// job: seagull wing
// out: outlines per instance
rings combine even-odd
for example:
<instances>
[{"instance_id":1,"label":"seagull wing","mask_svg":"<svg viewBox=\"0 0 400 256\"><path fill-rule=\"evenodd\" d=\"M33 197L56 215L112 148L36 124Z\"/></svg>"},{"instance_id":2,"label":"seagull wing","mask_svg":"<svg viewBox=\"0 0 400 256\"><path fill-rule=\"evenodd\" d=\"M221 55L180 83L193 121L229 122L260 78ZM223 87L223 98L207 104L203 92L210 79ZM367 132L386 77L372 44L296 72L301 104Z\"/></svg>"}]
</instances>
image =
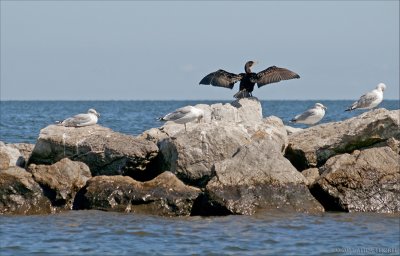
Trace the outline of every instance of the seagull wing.
<instances>
[{"instance_id":1,"label":"seagull wing","mask_svg":"<svg viewBox=\"0 0 400 256\"><path fill-rule=\"evenodd\" d=\"M300 78L300 76L296 73L287 69L274 66L272 66L258 73L252 78L251 79L252 82L257 83L258 87L261 87L267 84L274 83L278 82L282 80L287 80L296 78Z\"/></svg>"},{"instance_id":2,"label":"seagull wing","mask_svg":"<svg viewBox=\"0 0 400 256\"><path fill-rule=\"evenodd\" d=\"M215 86L228 88L232 89L237 81L240 81L242 78L242 74L237 75L239 74L230 73L224 70L221 69L217 71L209 74L202 79L199 84L211 85Z\"/></svg>"},{"instance_id":3,"label":"seagull wing","mask_svg":"<svg viewBox=\"0 0 400 256\"><path fill-rule=\"evenodd\" d=\"M163 117L162 120L167 121L171 121L180 119L191 113L192 108L188 106L177 109L173 112L170 113Z\"/></svg>"},{"instance_id":4,"label":"seagull wing","mask_svg":"<svg viewBox=\"0 0 400 256\"><path fill-rule=\"evenodd\" d=\"M65 126L72 126L76 127L83 126L87 125L93 122L93 121L90 115L88 114L79 114L72 117L66 119L60 124L63 124Z\"/></svg>"},{"instance_id":5,"label":"seagull wing","mask_svg":"<svg viewBox=\"0 0 400 256\"><path fill-rule=\"evenodd\" d=\"M365 108L369 107L370 104L376 100L377 100L378 96L377 94L372 91L361 96L360 99L351 106L352 110L354 108Z\"/></svg>"},{"instance_id":6,"label":"seagull wing","mask_svg":"<svg viewBox=\"0 0 400 256\"><path fill-rule=\"evenodd\" d=\"M310 109L306 111L299 115L295 116L295 118L290 121L296 122L299 121L304 121L311 117L316 115L318 114L316 109L312 108L313 109Z\"/></svg>"}]
</instances>

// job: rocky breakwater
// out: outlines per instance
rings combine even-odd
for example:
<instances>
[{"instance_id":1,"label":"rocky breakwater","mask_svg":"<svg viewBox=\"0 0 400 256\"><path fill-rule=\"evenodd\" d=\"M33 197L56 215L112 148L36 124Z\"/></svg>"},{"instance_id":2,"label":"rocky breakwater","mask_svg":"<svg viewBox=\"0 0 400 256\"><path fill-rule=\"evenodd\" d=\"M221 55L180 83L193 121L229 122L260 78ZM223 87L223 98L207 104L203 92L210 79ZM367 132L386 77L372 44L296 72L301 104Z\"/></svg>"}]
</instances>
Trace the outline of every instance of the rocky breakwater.
<instances>
[{"instance_id":1,"label":"rocky breakwater","mask_svg":"<svg viewBox=\"0 0 400 256\"><path fill-rule=\"evenodd\" d=\"M147 165L157 156L158 148L154 143L127 135L115 132L107 128L97 125L77 128L54 125L50 125L41 130L37 142L34 147L22 146L18 144L0 144L1 159L0 182L0 213L11 214L28 214L47 213L80 208L78 197L82 195L82 191L92 176L103 175L124 175L137 176L143 178ZM30 147L31 152L27 152Z\"/></svg>"},{"instance_id":2,"label":"rocky breakwater","mask_svg":"<svg viewBox=\"0 0 400 256\"><path fill-rule=\"evenodd\" d=\"M399 110L389 111L382 109L366 112L356 117L344 121L324 124L301 130L285 127L281 119L273 116L263 118L260 104L256 98L239 99L231 104L196 105L206 114L200 123L187 123L187 132L183 125L168 122L159 128L153 128L136 137L115 132L99 125L77 128L51 125L42 129L35 145L15 145L0 143L0 214L32 214L51 213L68 210L92 209L160 215L164 216L244 214L249 215L274 209L308 212L321 212L325 210L381 212L391 213L400 211L400 168L399 141L400 137Z\"/></svg>"},{"instance_id":3,"label":"rocky breakwater","mask_svg":"<svg viewBox=\"0 0 400 256\"><path fill-rule=\"evenodd\" d=\"M376 212L389 213L400 212L400 157L399 153L400 125L400 110L389 111L385 109L377 109L340 122L328 123L316 126L289 135L289 144L286 150L286 157L307 177L312 194L323 204L326 210L332 210L352 212Z\"/></svg>"},{"instance_id":4,"label":"rocky breakwater","mask_svg":"<svg viewBox=\"0 0 400 256\"><path fill-rule=\"evenodd\" d=\"M186 132L183 126L172 123L168 123L159 129L152 129L143 133L140 137L154 141L159 147L158 169L170 171L187 184L200 188L202 192L194 204L192 215L251 214L269 209L284 208L298 211L315 212L323 211L322 207L311 195L306 185L306 180L290 163L283 155L288 142L287 132L281 120L273 116L263 119L261 105L257 99L251 98L237 101L230 104L196 105L206 113L203 122L190 124Z\"/></svg>"}]
</instances>

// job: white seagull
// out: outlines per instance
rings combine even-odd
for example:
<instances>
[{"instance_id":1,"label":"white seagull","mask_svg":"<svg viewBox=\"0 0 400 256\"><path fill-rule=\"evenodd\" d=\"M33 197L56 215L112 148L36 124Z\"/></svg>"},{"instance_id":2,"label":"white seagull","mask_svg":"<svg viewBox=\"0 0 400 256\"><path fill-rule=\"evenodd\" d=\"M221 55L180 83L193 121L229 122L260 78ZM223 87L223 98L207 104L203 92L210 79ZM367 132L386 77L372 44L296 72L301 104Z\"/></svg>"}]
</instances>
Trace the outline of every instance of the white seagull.
<instances>
[{"instance_id":1,"label":"white seagull","mask_svg":"<svg viewBox=\"0 0 400 256\"><path fill-rule=\"evenodd\" d=\"M371 109L377 106L382 102L383 98L383 92L386 88L386 85L383 83L379 83L375 89L361 96L359 100L353 103L346 111L350 111L356 109Z\"/></svg>"},{"instance_id":2,"label":"white seagull","mask_svg":"<svg viewBox=\"0 0 400 256\"><path fill-rule=\"evenodd\" d=\"M328 108L324 106L324 105L320 103L316 103L313 108L308 109L308 110L303 113L296 116L291 120L291 122L304 124L311 125L315 124L321 120L324 116L325 114L325 110Z\"/></svg>"},{"instance_id":3,"label":"white seagull","mask_svg":"<svg viewBox=\"0 0 400 256\"><path fill-rule=\"evenodd\" d=\"M201 109L191 106L186 106L176 110L173 112L169 113L163 117L158 120L165 121L172 121L179 124L184 124L185 128L185 132L186 130L186 123L196 120L199 122L201 118L202 119L204 115L204 111Z\"/></svg>"},{"instance_id":4,"label":"white seagull","mask_svg":"<svg viewBox=\"0 0 400 256\"><path fill-rule=\"evenodd\" d=\"M59 125L62 125L66 127L79 127L88 126L96 124L100 115L95 109L89 109L87 113L85 114L79 114L72 117L70 117L61 122L58 122Z\"/></svg>"}]
</instances>

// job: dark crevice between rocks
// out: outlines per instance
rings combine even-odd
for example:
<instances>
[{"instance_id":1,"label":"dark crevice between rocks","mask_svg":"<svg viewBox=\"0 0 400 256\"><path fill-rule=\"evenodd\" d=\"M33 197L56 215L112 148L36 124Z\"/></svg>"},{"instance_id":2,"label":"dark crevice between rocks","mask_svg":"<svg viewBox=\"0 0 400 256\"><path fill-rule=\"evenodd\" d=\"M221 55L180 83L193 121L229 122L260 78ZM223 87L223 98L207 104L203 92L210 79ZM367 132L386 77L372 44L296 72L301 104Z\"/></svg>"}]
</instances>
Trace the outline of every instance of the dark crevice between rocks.
<instances>
[{"instance_id":1,"label":"dark crevice between rocks","mask_svg":"<svg viewBox=\"0 0 400 256\"><path fill-rule=\"evenodd\" d=\"M225 216L230 215L233 213L230 211L225 207L211 200L206 193L201 193L195 200L193 204L190 216Z\"/></svg>"},{"instance_id":2,"label":"dark crevice between rocks","mask_svg":"<svg viewBox=\"0 0 400 256\"><path fill-rule=\"evenodd\" d=\"M312 194L317 201L324 207L325 211L334 211L347 212L341 205L338 198L336 198L332 196L327 192L322 189L319 184L314 184L310 189L311 194Z\"/></svg>"},{"instance_id":3,"label":"dark crevice between rocks","mask_svg":"<svg viewBox=\"0 0 400 256\"><path fill-rule=\"evenodd\" d=\"M149 181L155 178L166 170L160 169L161 164L160 164L162 160L160 154L157 155L157 156L152 159L151 160L146 166L147 167L143 170L136 170L132 172L129 173L129 176L138 181L143 182Z\"/></svg>"},{"instance_id":4,"label":"dark crevice between rocks","mask_svg":"<svg viewBox=\"0 0 400 256\"><path fill-rule=\"evenodd\" d=\"M289 145L286 150L284 157L288 159L296 169L300 171L310 168L306 159L304 152L300 150L293 150Z\"/></svg>"},{"instance_id":5,"label":"dark crevice between rocks","mask_svg":"<svg viewBox=\"0 0 400 256\"><path fill-rule=\"evenodd\" d=\"M82 210L87 209L88 205L87 199L86 199L85 195L87 191L87 186L84 186L77 192L73 201L73 204L72 209L75 210Z\"/></svg>"},{"instance_id":6,"label":"dark crevice between rocks","mask_svg":"<svg viewBox=\"0 0 400 256\"><path fill-rule=\"evenodd\" d=\"M214 176L212 175L205 175L198 179L194 179L192 178L190 179L184 176L181 175L180 176L178 172L177 176L184 184L195 187L200 188L205 188L207 184Z\"/></svg>"},{"instance_id":7,"label":"dark crevice between rocks","mask_svg":"<svg viewBox=\"0 0 400 256\"><path fill-rule=\"evenodd\" d=\"M40 184L38 185L42 188L44 196L48 198L50 201L52 206L55 207L61 207L65 206L67 202L66 201L65 199L57 199L57 192L49 187L43 184L38 183Z\"/></svg>"}]
</instances>

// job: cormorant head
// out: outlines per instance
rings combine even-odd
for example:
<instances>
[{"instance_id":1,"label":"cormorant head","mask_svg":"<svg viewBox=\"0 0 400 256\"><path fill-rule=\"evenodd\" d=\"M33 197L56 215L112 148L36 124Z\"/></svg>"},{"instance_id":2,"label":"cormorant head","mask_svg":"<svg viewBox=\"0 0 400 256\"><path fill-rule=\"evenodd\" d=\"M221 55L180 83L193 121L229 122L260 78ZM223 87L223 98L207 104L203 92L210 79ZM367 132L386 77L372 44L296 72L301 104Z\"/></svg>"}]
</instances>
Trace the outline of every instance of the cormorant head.
<instances>
[{"instance_id":1,"label":"cormorant head","mask_svg":"<svg viewBox=\"0 0 400 256\"><path fill-rule=\"evenodd\" d=\"M245 66L244 70L245 68L246 73L251 73L251 67L257 63L258 62L253 61L249 61L247 62L246 62Z\"/></svg>"}]
</instances>

